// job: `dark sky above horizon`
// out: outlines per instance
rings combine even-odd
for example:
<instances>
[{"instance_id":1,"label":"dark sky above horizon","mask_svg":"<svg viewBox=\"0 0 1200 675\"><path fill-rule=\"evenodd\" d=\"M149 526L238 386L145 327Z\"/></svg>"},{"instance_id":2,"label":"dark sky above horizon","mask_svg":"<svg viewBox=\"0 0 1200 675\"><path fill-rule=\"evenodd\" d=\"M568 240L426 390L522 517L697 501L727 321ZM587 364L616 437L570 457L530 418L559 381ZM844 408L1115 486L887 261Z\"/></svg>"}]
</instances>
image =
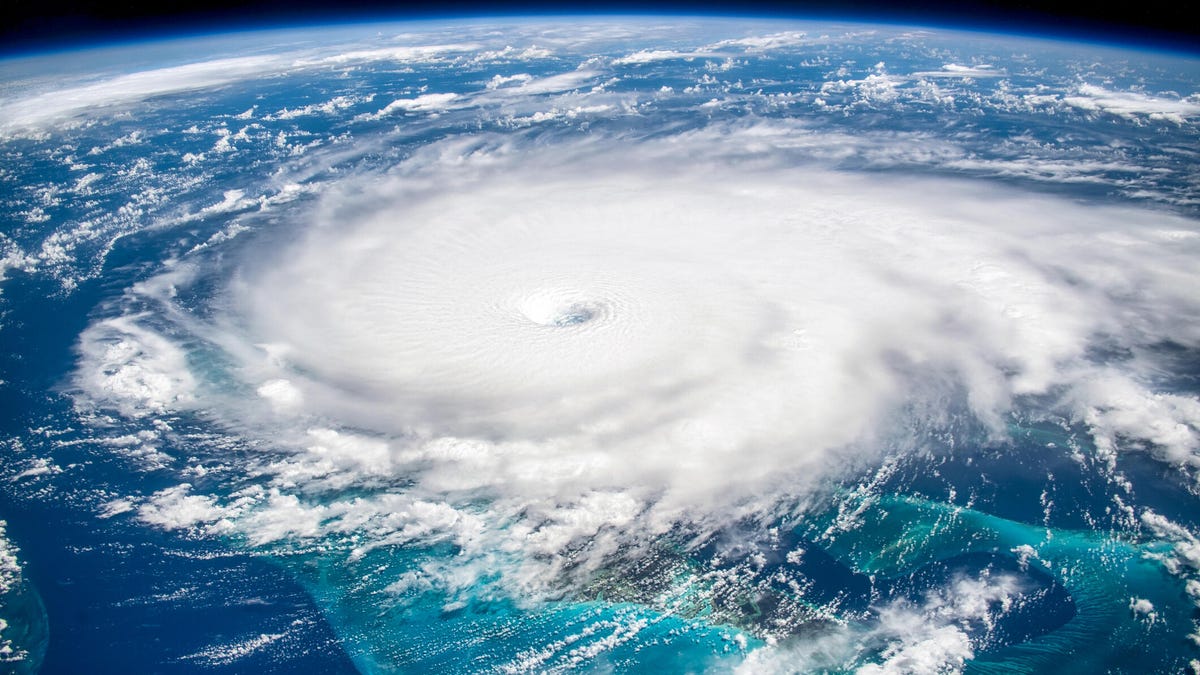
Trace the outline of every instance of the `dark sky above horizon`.
<instances>
[{"instance_id":1,"label":"dark sky above horizon","mask_svg":"<svg viewBox=\"0 0 1200 675\"><path fill-rule=\"evenodd\" d=\"M225 29L273 25L384 18L431 18L478 15L508 15L558 13L665 13L758 15L803 18L834 18L984 28L1025 33L1088 37L1093 39L1159 46L1200 53L1200 27L1190 19L1187 4L1172 0L1140 0L1132 13L1127 5L1096 2L1087 5L1061 0L913 0L907 3L885 0L690 0L581 0L570 4L545 0L467 0L451 3L441 0L172 0L153 4L128 0L5 0L0 8L0 53L67 47L79 44L128 40L149 34L216 32Z\"/></svg>"}]
</instances>

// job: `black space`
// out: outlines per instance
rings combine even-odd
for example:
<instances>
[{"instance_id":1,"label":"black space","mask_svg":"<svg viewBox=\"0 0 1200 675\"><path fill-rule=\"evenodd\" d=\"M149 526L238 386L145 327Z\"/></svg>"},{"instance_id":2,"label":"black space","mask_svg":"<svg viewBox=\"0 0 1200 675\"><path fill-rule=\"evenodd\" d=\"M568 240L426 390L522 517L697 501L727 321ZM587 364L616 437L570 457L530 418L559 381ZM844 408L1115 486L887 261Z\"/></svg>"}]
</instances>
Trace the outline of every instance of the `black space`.
<instances>
[{"instance_id":1,"label":"black space","mask_svg":"<svg viewBox=\"0 0 1200 675\"><path fill-rule=\"evenodd\" d=\"M533 0L466 0L459 2L431 0L159 0L154 4L125 0L1 0L0 5L0 53L38 51L94 43L117 42L158 34L190 34L281 25L397 18L430 18L561 13L675 13L876 20L923 25L954 26L1125 43L1200 53L1200 23L1189 19L1189 4L1175 0L1142 0L1131 4L1094 1L1085 6L1063 0L918 0L907 2L880 0L781 0L715 1L657 0L648 3L631 0L586 0L562 3Z\"/></svg>"}]
</instances>

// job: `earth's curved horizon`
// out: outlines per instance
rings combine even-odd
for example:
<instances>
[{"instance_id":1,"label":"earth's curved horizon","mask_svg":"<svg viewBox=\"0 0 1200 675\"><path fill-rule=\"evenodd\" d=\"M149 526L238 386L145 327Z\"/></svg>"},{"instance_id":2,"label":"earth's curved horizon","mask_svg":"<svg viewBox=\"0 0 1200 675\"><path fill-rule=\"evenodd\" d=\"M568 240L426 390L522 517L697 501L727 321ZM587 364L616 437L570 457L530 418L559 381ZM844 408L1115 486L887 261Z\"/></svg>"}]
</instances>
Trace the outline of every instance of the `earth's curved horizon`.
<instances>
[{"instance_id":1,"label":"earth's curved horizon","mask_svg":"<svg viewBox=\"0 0 1200 675\"><path fill-rule=\"evenodd\" d=\"M1051 673L1200 672L1200 56L1059 39L889 24L673 16L429 20L254 30L0 59L0 523L0 667L15 672L426 672Z\"/></svg>"}]
</instances>

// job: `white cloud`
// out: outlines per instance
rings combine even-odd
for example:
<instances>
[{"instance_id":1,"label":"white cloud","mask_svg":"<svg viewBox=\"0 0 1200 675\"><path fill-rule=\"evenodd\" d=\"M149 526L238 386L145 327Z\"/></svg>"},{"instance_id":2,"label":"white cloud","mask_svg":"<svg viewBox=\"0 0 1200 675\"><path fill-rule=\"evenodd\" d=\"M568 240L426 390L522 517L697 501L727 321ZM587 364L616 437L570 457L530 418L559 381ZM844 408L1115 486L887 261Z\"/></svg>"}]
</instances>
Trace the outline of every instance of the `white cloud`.
<instances>
[{"instance_id":1,"label":"white cloud","mask_svg":"<svg viewBox=\"0 0 1200 675\"><path fill-rule=\"evenodd\" d=\"M942 626L914 636L906 636L889 647L884 653L884 663L865 665L856 671L856 675L949 675L953 673L961 673L967 661L975 656L967 634L953 626Z\"/></svg>"},{"instance_id":2,"label":"white cloud","mask_svg":"<svg viewBox=\"0 0 1200 675\"><path fill-rule=\"evenodd\" d=\"M569 120L582 116L598 115L612 111L613 106L605 104L598 105L579 106L563 109L555 107L545 111L540 111L527 116L513 117L511 121L514 125L534 124L559 120Z\"/></svg>"},{"instance_id":3,"label":"white cloud","mask_svg":"<svg viewBox=\"0 0 1200 675\"><path fill-rule=\"evenodd\" d=\"M849 80L842 79L823 83L820 91L824 94L832 92L839 92L852 91L858 96L860 101L871 103L889 103L898 100L901 95L900 86L907 82L906 78L888 74L881 69L879 71L868 74L863 79Z\"/></svg>"},{"instance_id":4,"label":"white cloud","mask_svg":"<svg viewBox=\"0 0 1200 675\"><path fill-rule=\"evenodd\" d=\"M286 637L288 633L264 633L246 638L235 642L214 644L194 653L183 656L181 660L194 661L210 667L227 666L266 649L271 645Z\"/></svg>"},{"instance_id":5,"label":"white cloud","mask_svg":"<svg viewBox=\"0 0 1200 675\"><path fill-rule=\"evenodd\" d=\"M1185 575L1190 571L1200 571L1200 539L1188 529L1151 510L1145 510L1140 517L1140 523L1156 536L1174 544L1169 557L1164 560L1165 566L1172 574ZM1189 583L1189 591L1193 587Z\"/></svg>"},{"instance_id":6,"label":"white cloud","mask_svg":"<svg viewBox=\"0 0 1200 675\"><path fill-rule=\"evenodd\" d=\"M596 71L584 69L559 74L526 80L517 86L503 87L497 91L510 95L519 96L563 92L580 88L596 79L601 74Z\"/></svg>"},{"instance_id":7,"label":"white cloud","mask_svg":"<svg viewBox=\"0 0 1200 675\"><path fill-rule=\"evenodd\" d=\"M718 48L733 46L745 48L749 51L761 51L806 45L818 42L822 39L810 37L806 32L798 31L785 31L763 35L718 41L714 46Z\"/></svg>"},{"instance_id":8,"label":"white cloud","mask_svg":"<svg viewBox=\"0 0 1200 675\"><path fill-rule=\"evenodd\" d=\"M319 115L333 115L360 104L370 102L375 98L374 93L361 96L350 96L346 95L336 96L326 101L293 108L285 108L263 119L272 120L276 119L288 120L306 116Z\"/></svg>"},{"instance_id":9,"label":"white cloud","mask_svg":"<svg viewBox=\"0 0 1200 675\"><path fill-rule=\"evenodd\" d=\"M1200 468L1200 400L1188 395L1154 392L1126 376L1110 372L1097 374L1087 381L1080 384L1078 391L1082 419L1090 429L1098 449L1103 453L1114 454L1123 440L1148 444L1150 448L1172 462Z\"/></svg>"},{"instance_id":10,"label":"white cloud","mask_svg":"<svg viewBox=\"0 0 1200 675\"><path fill-rule=\"evenodd\" d=\"M941 70L935 71L922 71L913 73L912 77L937 78L985 78L1002 77L1007 73L993 66L984 64L969 66L951 63L943 65Z\"/></svg>"},{"instance_id":11,"label":"white cloud","mask_svg":"<svg viewBox=\"0 0 1200 675\"><path fill-rule=\"evenodd\" d=\"M429 112L447 109L458 96L454 93L433 93L429 94L423 94L411 99L400 99L394 100L376 113L360 116L364 119L372 119L377 120L401 111L406 112Z\"/></svg>"},{"instance_id":12,"label":"white cloud","mask_svg":"<svg viewBox=\"0 0 1200 675\"><path fill-rule=\"evenodd\" d=\"M16 94L0 106L0 134L33 133L48 124L93 117L100 112L109 112L152 97L216 87L234 82L267 77L286 72L323 66L345 66L382 61L395 61L409 63L430 63L451 54L475 51L480 45L472 43L394 46L344 51L325 55L295 52L216 59L111 76L97 81L86 81L63 86L56 82L52 88ZM332 101L324 105L336 107L338 102ZM311 112L322 112L318 107Z\"/></svg>"},{"instance_id":13,"label":"white cloud","mask_svg":"<svg viewBox=\"0 0 1200 675\"><path fill-rule=\"evenodd\" d=\"M7 522L0 520L0 596L8 593L20 581L21 567L17 558L17 549L9 540L6 535Z\"/></svg>"},{"instance_id":14,"label":"white cloud","mask_svg":"<svg viewBox=\"0 0 1200 675\"><path fill-rule=\"evenodd\" d=\"M257 200L245 198L245 191L240 189L224 190L222 201L205 207L200 210L203 215L228 213L248 208L257 204Z\"/></svg>"},{"instance_id":15,"label":"white cloud","mask_svg":"<svg viewBox=\"0 0 1200 675\"><path fill-rule=\"evenodd\" d=\"M641 50L613 60L613 65L636 65L652 63L661 61L702 59L711 58L719 58L722 56L711 52L699 51L684 52L673 50Z\"/></svg>"},{"instance_id":16,"label":"white cloud","mask_svg":"<svg viewBox=\"0 0 1200 675\"><path fill-rule=\"evenodd\" d=\"M143 522L168 530L187 530L210 527L226 516L228 510L216 504L216 499L210 496L191 494L191 486L186 483L156 492L147 502L138 508L138 518Z\"/></svg>"},{"instance_id":17,"label":"white cloud","mask_svg":"<svg viewBox=\"0 0 1200 675\"><path fill-rule=\"evenodd\" d=\"M1150 600L1135 597L1130 599L1129 606L1131 612L1140 619L1148 623L1154 623L1157 619L1157 614L1153 604Z\"/></svg>"},{"instance_id":18,"label":"white cloud","mask_svg":"<svg viewBox=\"0 0 1200 675\"><path fill-rule=\"evenodd\" d=\"M487 83L486 88L490 90L499 88L507 85L509 86L526 83L534 79L532 75L525 73L519 73L514 75L508 76L495 75Z\"/></svg>"},{"instance_id":19,"label":"white cloud","mask_svg":"<svg viewBox=\"0 0 1200 675\"><path fill-rule=\"evenodd\" d=\"M269 401L272 406L281 411L295 410L303 403L303 393L287 379L277 378L268 381L259 386L256 390L259 396Z\"/></svg>"},{"instance_id":20,"label":"white cloud","mask_svg":"<svg viewBox=\"0 0 1200 675\"><path fill-rule=\"evenodd\" d=\"M310 65L314 63L340 65L379 61L393 61L409 63L425 63L437 60L443 55L448 54L470 52L479 49L480 45L473 43L447 43L449 44L405 46L392 46L373 49L347 51L314 59L302 59L297 62L303 65Z\"/></svg>"},{"instance_id":21,"label":"white cloud","mask_svg":"<svg viewBox=\"0 0 1200 675\"><path fill-rule=\"evenodd\" d=\"M767 646L754 651L735 671L740 674L782 675L798 672L823 672L854 667L855 675L955 675L963 672L981 642L989 641L998 621L1025 599L1020 583L1012 575L984 575L977 577L956 577L943 587L931 588L920 602L895 601L876 608L877 621L866 625L840 625L815 637Z\"/></svg>"},{"instance_id":22,"label":"white cloud","mask_svg":"<svg viewBox=\"0 0 1200 675\"><path fill-rule=\"evenodd\" d=\"M159 95L191 91L257 77L278 71L286 62L279 56L245 56L206 61L121 75L97 82L77 85L16 98L0 105L0 132L13 132L136 101Z\"/></svg>"},{"instance_id":23,"label":"white cloud","mask_svg":"<svg viewBox=\"0 0 1200 675\"><path fill-rule=\"evenodd\" d=\"M342 489L356 484L363 485L373 479L391 477L396 466L389 443L380 440L324 428L307 429L307 445L303 453L272 463L263 470L272 477L275 484L286 488L319 485L324 488ZM286 410L295 411L299 402L293 402ZM272 401L278 410L280 404Z\"/></svg>"},{"instance_id":24,"label":"white cloud","mask_svg":"<svg viewBox=\"0 0 1200 675\"><path fill-rule=\"evenodd\" d=\"M129 417L139 417L163 413L189 405L194 399L195 380L188 366L185 352L180 346L158 333L139 324L138 317L117 317L94 323L79 337L80 364L75 377L75 386L85 392L88 403L116 410Z\"/></svg>"},{"instance_id":25,"label":"white cloud","mask_svg":"<svg viewBox=\"0 0 1200 675\"><path fill-rule=\"evenodd\" d=\"M4 520L0 520L0 609L12 607L17 603L7 604L5 596L15 590L22 582L22 567L17 557L18 549L7 537L7 524ZM18 663L28 658L28 652L12 642L5 634L9 626L8 621L0 615L0 663Z\"/></svg>"},{"instance_id":26,"label":"white cloud","mask_svg":"<svg viewBox=\"0 0 1200 675\"><path fill-rule=\"evenodd\" d=\"M522 49L507 45L503 49L482 51L473 60L477 62L489 62L534 61L548 58L554 55L552 51L535 45L531 45Z\"/></svg>"},{"instance_id":27,"label":"white cloud","mask_svg":"<svg viewBox=\"0 0 1200 675\"><path fill-rule=\"evenodd\" d=\"M1193 118L1200 117L1200 95L1195 94L1186 98L1155 96L1136 91L1115 91L1091 84L1084 84L1079 86L1075 95L1063 97L1063 101L1070 106L1085 110L1103 112L1131 119L1142 117L1173 122L1181 125Z\"/></svg>"}]
</instances>

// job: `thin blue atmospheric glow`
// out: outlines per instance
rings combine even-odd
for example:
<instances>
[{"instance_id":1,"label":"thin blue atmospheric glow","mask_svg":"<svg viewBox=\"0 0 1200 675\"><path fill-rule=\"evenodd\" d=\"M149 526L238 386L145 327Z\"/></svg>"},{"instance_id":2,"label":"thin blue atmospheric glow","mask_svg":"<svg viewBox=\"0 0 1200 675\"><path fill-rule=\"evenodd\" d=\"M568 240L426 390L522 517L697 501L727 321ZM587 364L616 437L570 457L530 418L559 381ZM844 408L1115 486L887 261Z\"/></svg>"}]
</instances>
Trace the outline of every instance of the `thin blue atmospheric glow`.
<instances>
[{"instance_id":1,"label":"thin blue atmospheric glow","mask_svg":"<svg viewBox=\"0 0 1200 675\"><path fill-rule=\"evenodd\" d=\"M301 10L291 14L278 11L251 19L232 11L183 17L164 16L125 26L108 25L75 37L32 37L26 45L19 39L8 49L0 48L0 57L9 58L74 52L105 47L130 47L172 40L184 40L275 31L335 30L394 23L413 25L453 22L523 22L527 20L577 22L592 19L646 19L685 20L694 18L864 24L902 28L962 31L984 35L1063 40L1100 46L1130 47L1172 55L1200 55L1200 45L1193 36L1145 26L1110 24L1081 17L1059 17L999 11L967 14L937 9L814 7L801 11L771 7L702 5L650 7L601 4L575 9L512 6L508 8L484 6L453 11L444 8L399 10L350 8Z\"/></svg>"}]
</instances>

